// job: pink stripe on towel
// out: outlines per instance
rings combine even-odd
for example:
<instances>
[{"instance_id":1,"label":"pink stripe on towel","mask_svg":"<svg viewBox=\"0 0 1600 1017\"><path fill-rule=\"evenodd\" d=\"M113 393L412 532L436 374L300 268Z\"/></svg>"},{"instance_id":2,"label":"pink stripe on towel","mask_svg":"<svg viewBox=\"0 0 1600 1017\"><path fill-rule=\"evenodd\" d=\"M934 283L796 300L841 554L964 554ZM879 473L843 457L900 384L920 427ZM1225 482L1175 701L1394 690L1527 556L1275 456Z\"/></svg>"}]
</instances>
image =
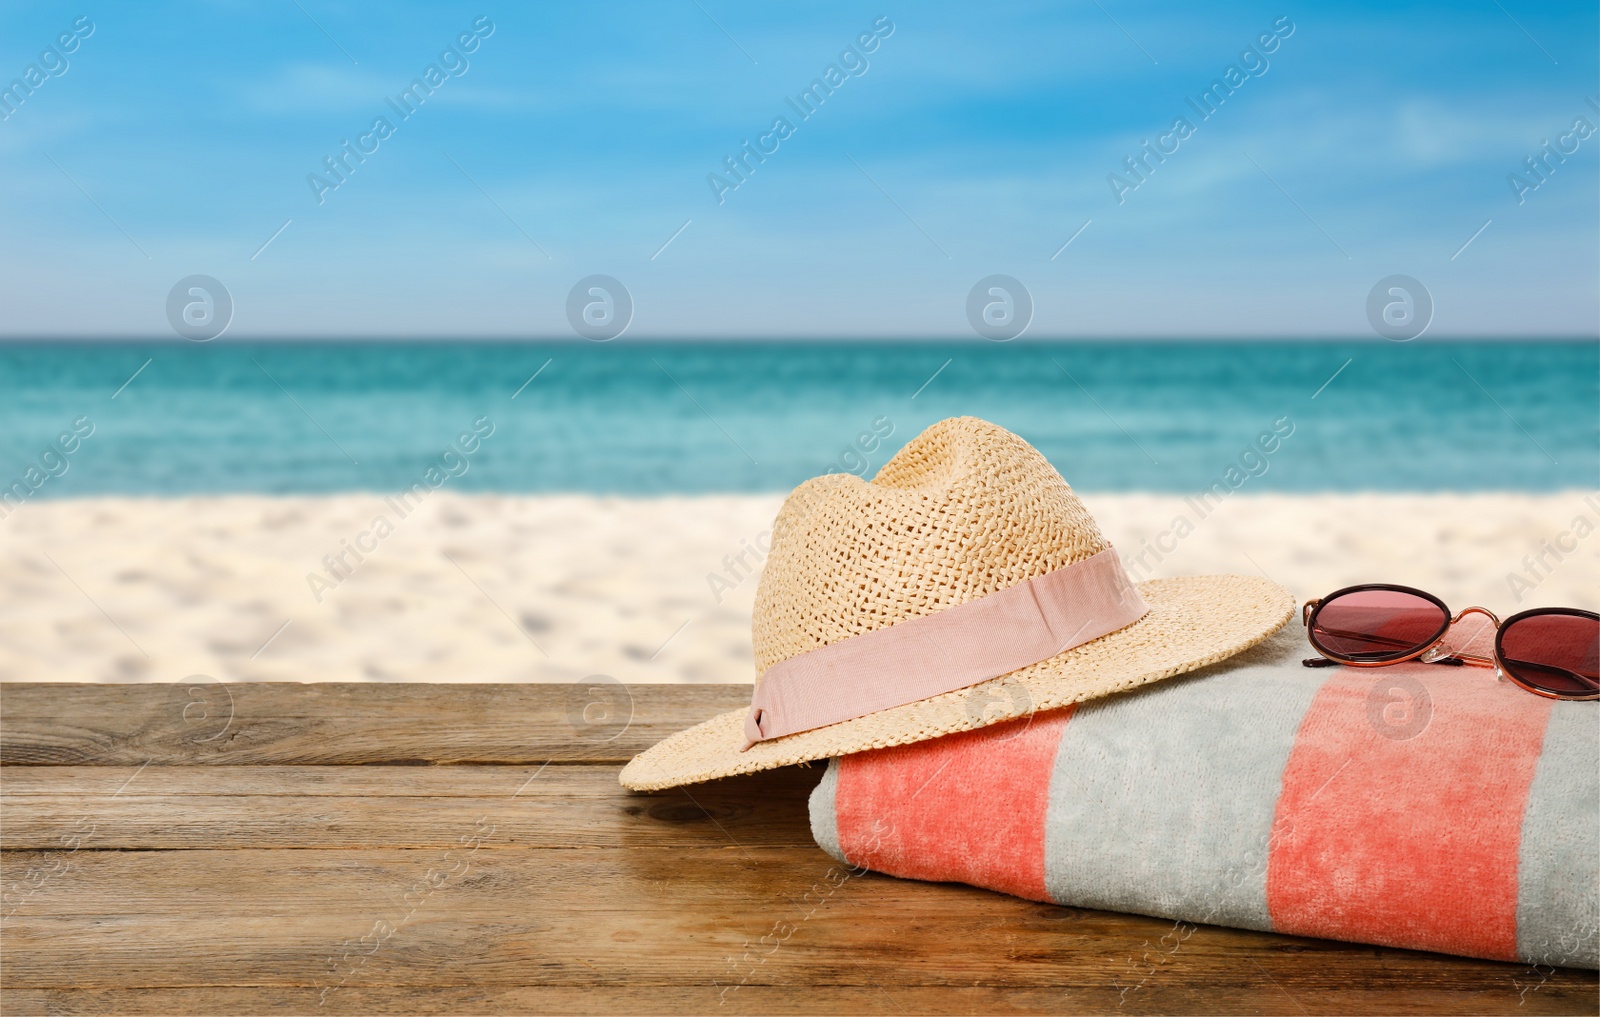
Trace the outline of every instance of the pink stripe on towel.
<instances>
[{"instance_id":1,"label":"pink stripe on towel","mask_svg":"<svg viewBox=\"0 0 1600 1017\"><path fill-rule=\"evenodd\" d=\"M1412 664L1380 669L1343 668L1320 689L1305 717L1282 778L1267 876L1267 904L1276 931L1510 960L1517 957L1517 880L1521 824L1551 705L1484 670Z\"/></svg>"},{"instance_id":2,"label":"pink stripe on towel","mask_svg":"<svg viewBox=\"0 0 1600 1017\"><path fill-rule=\"evenodd\" d=\"M837 823L840 849L851 864L910 878L963 882L1045 902L1044 843L1051 773L1062 733L1073 712L1071 707L985 728L838 760Z\"/></svg>"}]
</instances>

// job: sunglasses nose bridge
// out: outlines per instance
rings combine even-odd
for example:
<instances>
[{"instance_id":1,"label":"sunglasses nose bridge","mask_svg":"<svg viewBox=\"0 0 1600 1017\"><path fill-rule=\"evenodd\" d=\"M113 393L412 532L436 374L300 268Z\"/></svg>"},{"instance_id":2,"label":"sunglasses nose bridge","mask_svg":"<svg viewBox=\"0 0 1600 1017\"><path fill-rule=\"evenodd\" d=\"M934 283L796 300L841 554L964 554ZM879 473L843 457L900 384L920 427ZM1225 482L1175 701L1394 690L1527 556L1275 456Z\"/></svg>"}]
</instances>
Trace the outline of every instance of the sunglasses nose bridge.
<instances>
[{"instance_id":1,"label":"sunglasses nose bridge","mask_svg":"<svg viewBox=\"0 0 1600 1017\"><path fill-rule=\"evenodd\" d=\"M1498 616L1485 608L1474 606L1462 610L1451 619L1448 629L1441 638L1441 645L1448 644L1446 653L1459 657L1473 664L1495 666L1495 636L1501 625Z\"/></svg>"},{"instance_id":2,"label":"sunglasses nose bridge","mask_svg":"<svg viewBox=\"0 0 1600 1017\"><path fill-rule=\"evenodd\" d=\"M1460 611L1451 618L1450 624L1455 625L1460 623L1467 615L1475 613L1481 614L1487 617L1496 630L1502 625L1501 621L1495 613L1479 606L1470 606Z\"/></svg>"}]
</instances>

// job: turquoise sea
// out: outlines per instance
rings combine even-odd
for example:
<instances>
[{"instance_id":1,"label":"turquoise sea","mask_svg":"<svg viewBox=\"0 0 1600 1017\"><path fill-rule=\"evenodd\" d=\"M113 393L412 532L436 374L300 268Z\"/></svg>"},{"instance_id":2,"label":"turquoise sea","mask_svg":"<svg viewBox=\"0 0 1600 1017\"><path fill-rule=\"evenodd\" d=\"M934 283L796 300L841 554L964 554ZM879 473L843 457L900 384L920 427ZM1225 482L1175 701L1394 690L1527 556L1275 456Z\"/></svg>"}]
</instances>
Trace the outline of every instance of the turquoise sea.
<instances>
[{"instance_id":1,"label":"turquoise sea","mask_svg":"<svg viewBox=\"0 0 1600 1017\"><path fill-rule=\"evenodd\" d=\"M33 497L393 491L417 481L431 465L450 472L454 491L650 493L781 491L829 469L870 474L919 430L945 416L971 414L1005 425L1037 445L1075 486L1092 491L1198 491L1239 465L1252 491L1536 491L1600 487L1600 348L1593 342L1302 341L902 342L249 342L211 341L0 343L0 485L29 484ZM1273 426L1293 430L1267 454L1245 454ZM477 422L479 441L461 441Z\"/></svg>"}]
</instances>

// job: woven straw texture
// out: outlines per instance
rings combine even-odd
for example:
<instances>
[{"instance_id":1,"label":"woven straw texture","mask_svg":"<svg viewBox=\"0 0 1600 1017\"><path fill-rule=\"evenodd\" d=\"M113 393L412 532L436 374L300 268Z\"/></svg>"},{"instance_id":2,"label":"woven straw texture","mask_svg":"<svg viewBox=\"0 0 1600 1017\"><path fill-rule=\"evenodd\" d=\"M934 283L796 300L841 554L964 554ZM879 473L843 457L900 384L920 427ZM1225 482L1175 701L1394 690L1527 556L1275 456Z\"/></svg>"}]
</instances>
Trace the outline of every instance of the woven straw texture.
<instances>
[{"instance_id":1,"label":"woven straw texture","mask_svg":"<svg viewBox=\"0 0 1600 1017\"><path fill-rule=\"evenodd\" d=\"M913 618L934 614L1084 560L1109 546L1079 499L1048 461L1021 438L993 424L971 417L942 420L911 441L870 482L838 473L810 480L792 492L779 514L755 604L753 638L758 675L781 660ZM1295 608L1292 595L1272 582L1253 576L1210 576L1160 580L1138 585L1151 610L1145 618L1110 635L990 681L856 719L766 741L741 752L744 711L733 711L670 737L635 758L620 774L624 787L651 790L938 737L1101 696L1215 663L1262 640L1285 624Z\"/></svg>"}]
</instances>

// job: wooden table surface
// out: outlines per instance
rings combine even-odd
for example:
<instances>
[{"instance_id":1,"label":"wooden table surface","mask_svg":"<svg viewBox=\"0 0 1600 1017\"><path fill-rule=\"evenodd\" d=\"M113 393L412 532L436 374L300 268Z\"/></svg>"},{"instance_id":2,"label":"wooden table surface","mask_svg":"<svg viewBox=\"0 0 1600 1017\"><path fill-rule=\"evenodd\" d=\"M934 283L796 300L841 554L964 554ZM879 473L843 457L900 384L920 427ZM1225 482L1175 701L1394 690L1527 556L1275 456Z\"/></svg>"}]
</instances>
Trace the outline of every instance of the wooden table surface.
<instances>
[{"instance_id":1,"label":"wooden table surface","mask_svg":"<svg viewBox=\"0 0 1600 1017\"><path fill-rule=\"evenodd\" d=\"M810 839L805 801L822 768L794 768L651 795L629 794L616 784L619 764L660 737L748 701L748 686L237 684L0 686L0 886L0 1013L41 1013L1002 1013L1596 1013L1596 975L1202 926L1173 950L1170 921L1034 903L962 886L845 873Z\"/></svg>"}]
</instances>

